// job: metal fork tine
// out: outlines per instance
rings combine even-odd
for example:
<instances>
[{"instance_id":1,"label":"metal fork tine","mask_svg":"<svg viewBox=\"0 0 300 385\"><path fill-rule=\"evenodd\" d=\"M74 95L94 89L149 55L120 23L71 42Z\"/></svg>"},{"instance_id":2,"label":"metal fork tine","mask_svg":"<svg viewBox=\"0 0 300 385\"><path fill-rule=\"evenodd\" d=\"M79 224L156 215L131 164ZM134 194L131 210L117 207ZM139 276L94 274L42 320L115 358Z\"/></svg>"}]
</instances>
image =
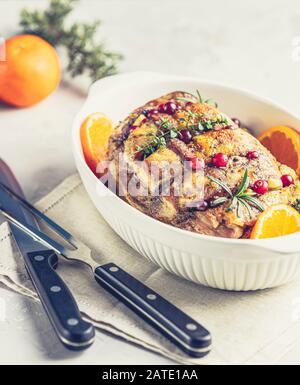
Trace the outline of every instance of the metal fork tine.
<instances>
[{"instance_id":1,"label":"metal fork tine","mask_svg":"<svg viewBox=\"0 0 300 385\"><path fill-rule=\"evenodd\" d=\"M36 217L40 219L59 236L72 246L77 249L79 249L84 246L81 242L51 219L46 215L22 198L9 189L9 188L0 182L0 188L1 188L17 201L22 204L23 207L30 212Z\"/></svg>"},{"instance_id":2,"label":"metal fork tine","mask_svg":"<svg viewBox=\"0 0 300 385\"><path fill-rule=\"evenodd\" d=\"M86 250L87 248L83 243L79 242L82 246L74 250L71 250L65 247L58 242L54 240L45 233L30 225L19 220L18 220L0 205L0 213L11 223L23 231L30 236L36 241L40 243L46 247L51 249L63 257L69 260L78 261L87 265L94 270L99 265L92 259L92 255ZM80 254L82 250L85 254ZM79 251L79 256L77 252L77 251Z\"/></svg>"}]
</instances>

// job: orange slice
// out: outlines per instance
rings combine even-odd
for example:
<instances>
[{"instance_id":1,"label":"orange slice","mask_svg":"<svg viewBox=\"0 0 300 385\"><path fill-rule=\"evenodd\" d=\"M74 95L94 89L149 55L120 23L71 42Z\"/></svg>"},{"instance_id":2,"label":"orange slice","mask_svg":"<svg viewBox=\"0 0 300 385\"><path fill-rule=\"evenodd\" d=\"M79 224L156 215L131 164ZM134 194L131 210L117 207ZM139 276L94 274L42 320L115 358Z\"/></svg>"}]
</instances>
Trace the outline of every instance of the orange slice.
<instances>
[{"instance_id":1,"label":"orange slice","mask_svg":"<svg viewBox=\"0 0 300 385\"><path fill-rule=\"evenodd\" d=\"M99 168L101 169L101 163L107 159L107 154L109 139L112 133L113 127L112 121L106 116L102 113L98 112L92 114L88 116L82 124L80 132L81 142L84 155L86 161L88 165L95 174L102 174L99 172ZM97 171L97 166L100 165Z\"/></svg>"},{"instance_id":2,"label":"orange slice","mask_svg":"<svg viewBox=\"0 0 300 385\"><path fill-rule=\"evenodd\" d=\"M296 171L299 176L300 174L300 136L298 132L291 128L286 126L275 126L265 131L262 135L258 137L259 141L272 153L279 162L284 164L288 166Z\"/></svg>"},{"instance_id":3,"label":"orange slice","mask_svg":"<svg viewBox=\"0 0 300 385\"><path fill-rule=\"evenodd\" d=\"M250 238L255 239L271 238L286 235L300 231L300 215L297 210L292 207L288 205L282 204L270 206L267 210L260 214L256 223L252 230Z\"/></svg>"}]
</instances>

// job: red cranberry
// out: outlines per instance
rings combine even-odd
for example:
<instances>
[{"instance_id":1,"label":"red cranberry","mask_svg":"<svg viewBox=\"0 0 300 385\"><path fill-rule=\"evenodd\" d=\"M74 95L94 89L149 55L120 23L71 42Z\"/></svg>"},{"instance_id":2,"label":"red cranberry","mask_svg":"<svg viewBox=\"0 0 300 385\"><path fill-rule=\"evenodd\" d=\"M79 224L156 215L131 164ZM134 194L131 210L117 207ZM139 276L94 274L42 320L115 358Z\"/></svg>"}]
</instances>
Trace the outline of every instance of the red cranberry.
<instances>
[{"instance_id":1,"label":"red cranberry","mask_svg":"<svg viewBox=\"0 0 300 385\"><path fill-rule=\"evenodd\" d=\"M287 187L293 184L294 184L294 180L292 176L287 174L285 176L284 174L281 178L282 184L283 182L283 187Z\"/></svg>"},{"instance_id":2,"label":"red cranberry","mask_svg":"<svg viewBox=\"0 0 300 385\"><path fill-rule=\"evenodd\" d=\"M241 123L239 119L235 118L231 118L232 121L239 127L241 127Z\"/></svg>"},{"instance_id":3,"label":"red cranberry","mask_svg":"<svg viewBox=\"0 0 300 385\"><path fill-rule=\"evenodd\" d=\"M131 126L129 131L131 132L138 128L139 127L134 125L132 126Z\"/></svg>"},{"instance_id":4,"label":"red cranberry","mask_svg":"<svg viewBox=\"0 0 300 385\"><path fill-rule=\"evenodd\" d=\"M167 115L172 115L176 112L177 108L177 106L174 102L170 101L163 104L159 105L158 110L159 108L159 112L169 114Z\"/></svg>"},{"instance_id":5,"label":"red cranberry","mask_svg":"<svg viewBox=\"0 0 300 385\"><path fill-rule=\"evenodd\" d=\"M200 201L195 204L194 209L194 210L199 211L205 211L207 210L209 205L207 201L203 200L204 201Z\"/></svg>"},{"instance_id":6,"label":"red cranberry","mask_svg":"<svg viewBox=\"0 0 300 385\"><path fill-rule=\"evenodd\" d=\"M194 103L190 101L188 101L188 103L187 101L185 106L187 107L191 107Z\"/></svg>"},{"instance_id":7,"label":"red cranberry","mask_svg":"<svg viewBox=\"0 0 300 385\"><path fill-rule=\"evenodd\" d=\"M166 108L164 103L160 104L158 107L158 111L161 113L166 113Z\"/></svg>"},{"instance_id":8,"label":"red cranberry","mask_svg":"<svg viewBox=\"0 0 300 385\"><path fill-rule=\"evenodd\" d=\"M189 130L185 129L181 130L178 134L178 139L179 139L185 143L187 144L191 142L192 138L192 136Z\"/></svg>"},{"instance_id":9,"label":"red cranberry","mask_svg":"<svg viewBox=\"0 0 300 385\"><path fill-rule=\"evenodd\" d=\"M147 119L145 117L140 123L141 125L146 123L147 121Z\"/></svg>"},{"instance_id":10,"label":"red cranberry","mask_svg":"<svg viewBox=\"0 0 300 385\"><path fill-rule=\"evenodd\" d=\"M268 182L264 180L257 180L254 184L252 189L253 189L254 192L260 195L262 195L268 192L269 188Z\"/></svg>"},{"instance_id":11,"label":"red cranberry","mask_svg":"<svg viewBox=\"0 0 300 385\"><path fill-rule=\"evenodd\" d=\"M253 160L258 158L259 156L258 152L256 151L249 151L247 154L247 158Z\"/></svg>"},{"instance_id":12,"label":"red cranberry","mask_svg":"<svg viewBox=\"0 0 300 385\"><path fill-rule=\"evenodd\" d=\"M191 163L192 170L196 171L203 170L205 164L203 159L195 156L194 157L190 157L186 160L189 160Z\"/></svg>"},{"instance_id":13,"label":"red cranberry","mask_svg":"<svg viewBox=\"0 0 300 385\"><path fill-rule=\"evenodd\" d=\"M171 102L167 102L166 105L166 113L170 115L172 115L176 112L177 108L177 105L173 102L169 101Z\"/></svg>"},{"instance_id":14,"label":"red cranberry","mask_svg":"<svg viewBox=\"0 0 300 385\"><path fill-rule=\"evenodd\" d=\"M234 128L233 125L229 124L230 125L226 125L221 128L225 130L226 128L226 130L229 129L233 129Z\"/></svg>"},{"instance_id":15,"label":"red cranberry","mask_svg":"<svg viewBox=\"0 0 300 385\"><path fill-rule=\"evenodd\" d=\"M228 158L226 154L222 153L218 153L213 157L212 161L215 167L222 168L226 167L228 163Z\"/></svg>"},{"instance_id":16,"label":"red cranberry","mask_svg":"<svg viewBox=\"0 0 300 385\"><path fill-rule=\"evenodd\" d=\"M135 159L138 160L143 160L144 156L144 152L142 151L140 151L135 154Z\"/></svg>"}]
</instances>

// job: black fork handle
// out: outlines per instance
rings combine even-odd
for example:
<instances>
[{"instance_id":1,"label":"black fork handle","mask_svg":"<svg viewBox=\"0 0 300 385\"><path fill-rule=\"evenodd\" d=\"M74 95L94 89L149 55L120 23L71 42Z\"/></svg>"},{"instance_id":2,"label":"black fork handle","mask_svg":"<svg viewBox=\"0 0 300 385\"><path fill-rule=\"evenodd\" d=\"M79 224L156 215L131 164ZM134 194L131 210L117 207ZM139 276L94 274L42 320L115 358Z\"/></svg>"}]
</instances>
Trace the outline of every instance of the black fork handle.
<instances>
[{"instance_id":1,"label":"black fork handle","mask_svg":"<svg viewBox=\"0 0 300 385\"><path fill-rule=\"evenodd\" d=\"M75 300L72 294L64 282L54 270L57 264L58 258L55 252L51 250L42 250L29 253L25 256L25 265L49 319L59 339L65 347L71 350L83 350L87 348L93 343L95 334L94 328L92 324L84 321L79 310Z\"/></svg>"},{"instance_id":2,"label":"black fork handle","mask_svg":"<svg viewBox=\"0 0 300 385\"><path fill-rule=\"evenodd\" d=\"M209 353L211 349L211 337L209 332L201 325L168 301L113 263L111 263L98 267L95 271L95 278L98 283L108 291L120 300L144 320L177 346L188 355L192 357L202 357Z\"/></svg>"}]
</instances>

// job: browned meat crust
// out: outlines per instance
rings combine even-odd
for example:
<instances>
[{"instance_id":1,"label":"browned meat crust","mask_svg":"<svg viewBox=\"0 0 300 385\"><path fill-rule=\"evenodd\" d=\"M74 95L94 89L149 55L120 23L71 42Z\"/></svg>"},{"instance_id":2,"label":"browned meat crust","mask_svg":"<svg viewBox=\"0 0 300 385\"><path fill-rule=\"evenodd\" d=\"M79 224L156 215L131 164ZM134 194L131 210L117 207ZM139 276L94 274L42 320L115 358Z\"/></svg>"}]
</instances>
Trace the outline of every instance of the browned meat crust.
<instances>
[{"instance_id":1,"label":"browned meat crust","mask_svg":"<svg viewBox=\"0 0 300 385\"><path fill-rule=\"evenodd\" d=\"M118 164L119 154L124 155L129 168L128 179L134 177L140 186L144 186L148 192L147 196L131 194L125 191L124 198L129 204L154 218L180 228L208 235L235 238L241 238L255 222L260 211L256 206L251 205L251 215L245 207L241 207L238 213L235 209L228 211L230 200L216 207L211 207L204 211L191 210L191 204L204 199L208 203L220 197L228 197L227 192L211 180L209 176L216 178L227 185L234 194L241 183L247 168L251 184L260 179L268 181L280 181L282 174L291 174L297 182L289 187L274 189L263 195L255 197L266 207L274 204L283 203L293 204L296 198L300 196L300 188L298 179L294 171L276 161L269 151L260 144L258 140L245 130L236 126L232 120L211 104L200 102L192 95L182 92L174 92L154 100L137 109L118 125L110 141L109 159L113 162L110 171L116 179L121 171ZM168 196L158 196L153 193L164 188L163 171L158 180L154 180L148 171L153 161L162 171L167 164L173 163L182 169L184 161L196 156L205 162L205 176L199 176L197 172L193 172L189 195L184 190L181 195L175 194L176 188L176 178L171 179L171 188ZM189 126L193 135L192 140L187 144L175 137L165 134L165 142L153 146L153 138L164 130L163 122L167 122L168 131L171 126L177 133ZM179 107L174 114L159 112L149 116L147 112L155 109L168 101L174 101ZM212 163L212 157L218 153L222 153L228 156L228 163L226 168L217 168ZM198 191L191 191L200 177L204 186L204 197L199 195ZM259 154L257 159L248 159L247 155L249 151L255 151ZM144 159L143 166L135 164L137 158Z\"/></svg>"}]
</instances>

